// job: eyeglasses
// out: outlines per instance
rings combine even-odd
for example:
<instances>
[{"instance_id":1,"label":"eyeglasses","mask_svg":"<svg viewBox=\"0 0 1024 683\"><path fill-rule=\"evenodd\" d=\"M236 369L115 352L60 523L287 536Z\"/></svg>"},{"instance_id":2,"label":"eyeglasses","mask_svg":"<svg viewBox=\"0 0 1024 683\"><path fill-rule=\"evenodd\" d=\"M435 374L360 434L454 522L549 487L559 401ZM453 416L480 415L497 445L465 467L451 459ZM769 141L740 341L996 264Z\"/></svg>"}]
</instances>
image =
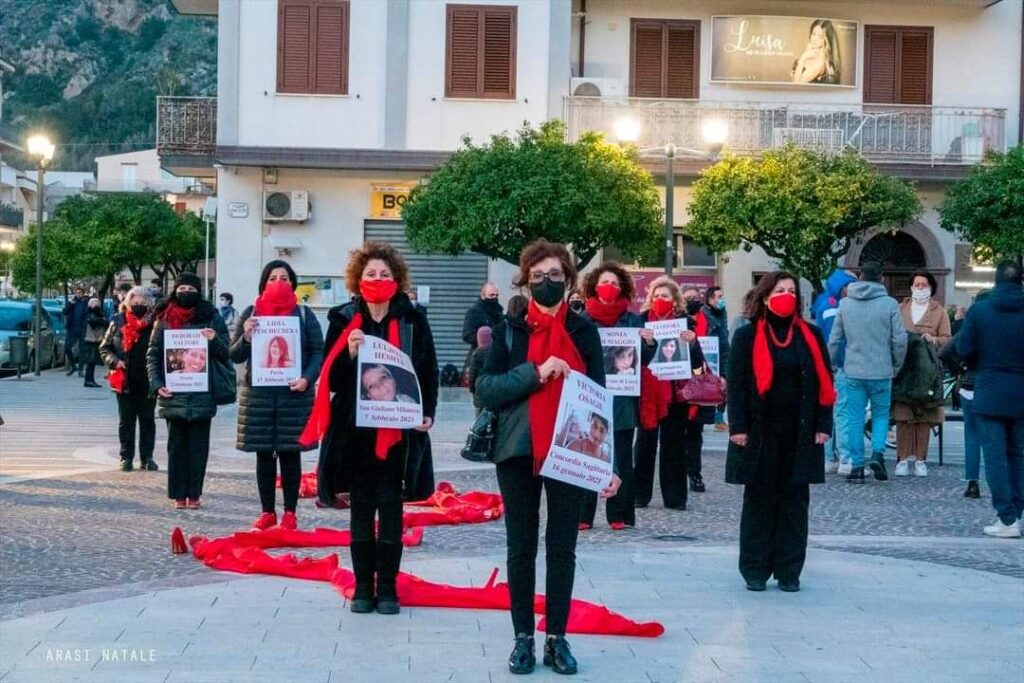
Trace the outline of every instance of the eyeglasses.
<instances>
[{"instance_id":1,"label":"eyeglasses","mask_svg":"<svg viewBox=\"0 0 1024 683\"><path fill-rule=\"evenodd\" d=\"M529 275L529 282L533 284L538 284L547 279L553 282L559 283L564 282L566 278L565 274L562 270L554 269L546 272L540 271L532 271Z\"/></svg>"}]
</instances>

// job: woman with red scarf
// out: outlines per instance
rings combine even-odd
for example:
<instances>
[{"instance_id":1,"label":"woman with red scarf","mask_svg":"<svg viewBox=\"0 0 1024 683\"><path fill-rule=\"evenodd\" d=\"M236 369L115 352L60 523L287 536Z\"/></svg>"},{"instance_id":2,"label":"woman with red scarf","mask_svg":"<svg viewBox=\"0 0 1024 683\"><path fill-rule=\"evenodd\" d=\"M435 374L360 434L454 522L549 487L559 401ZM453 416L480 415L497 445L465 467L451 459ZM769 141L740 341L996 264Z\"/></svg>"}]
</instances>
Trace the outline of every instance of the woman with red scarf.
<instances>
[{"instance_id":1,"label":"woman with red scarf","mask_svg":"<svg viewBox=\"0 0 1024 683\"><path fill-rule=\"evenodd\" d=\"M176 509L200 509L209 451L211 421L217 411L217 403L213 393L215 377L210 368L216 361L227 362L229 341L226 326L218 311L201 296L202 281L193 273L184 273L178 277L169 297L157 306L147 357L149 382L156 396L160 416L166 420L168 432L168 494ZM165 374L164 330L198 329L208 344L208 390L204 392L172 392L166 387Z\"/></svg>"},{"instance_id":2,"label":"woman with red scarf","mask_svg":"<svg viewBox=\"0 0 1024 683\"><path fill-rule=\"evenodd\" d=\"M632 278L618 262L608 261L591 270L584 279L583 290L585 297L586 316L598 327L640 328L642 339L640 365L645 367L655 355L652 330L643 329L644 323L640 316L628 310L634 295L634 284ZM606 516L611 528L616 531L635 526L633 467L633 442L639 414L639 401L638 397L616 396L613 400L613 412L615 467L622 483L616 496L608 498L606 502ZM593 526L599 497L594 493L586 493L579 530L587 530Z\"/></svg>"},{"instance_id":3,"label":"woman with red scarf","mask_svg":"<svg viewBox=\"0 0 1024 683\"><path fill-rule=\"evenodd\" d=\"M297 303L295 292L297 278L291 266L283 260L272 260L264 266L259 282L259 296L240 315L230 350L231 361L246 365L240 384L236 449L256 453L256 476L262 513L253 523L254 529L263 530L277 525L276 502L276 478L280 466L284 512L279 525L286 529L297 529L296 513L301 473L301 451L311 449L314 445L300 446L299 438L313 407L315 385L323 359L323 335L320 324L311 309ZM302 367L300 376L287 386L252 386L252 337L261 316L283 316L296 318L299 325ZM265 358L270 362L272 344L287 345L282 337L273 337L268 345Z\"/></svg>"},{"instance_id":4,"label":"woman with red scarf","mask_svg":"<svg viewBox=\"0 0 1024 683\"><path fill-rule=\"evenodd\" d=\"M640 407L640 430L635 447L635 503L637 507L647 507L652 500L656 459L663 504L666 509L685 510L688 498L687 483L687 449L703 445L700 435L703 426L691 412L692 406L677 400L676 391L680 382L658 379L645 367L642 376ZM704 359L694 331L694 321L687 316L687 302L677 283L666 275L654 280L649 286L641 318L643 322L678 319L687 319L687 330L681 334L680 343L688 344L691 369L696 375L702 371ZM656 457L660 444L660 457Z\"/></svg>"},{"instance_id":5,"label":"woman with red scarf","mask_svg":"<svg viewBox=\"0 0 1024 683\"><path fill-rule=\"evenodd\" d=\"M832 433L835 392L827 348L819 328L802 320L799 289L795 276L783 271L765 274L751 294L746 315L751 324L738 329L733 338L728 370L728 409L730 437L726 466L726 482L745 485L740 530L739 569L750 591L765 591L767 580L774 575L781 590L796 593L806 554L808 528L809 484L825 482L823 446Z\"/></svg>"},{"instance_id":6,"label":"woman with red scarf","mask_svg":"<svg viewBox=\"0 0 1024 683\"><path fill-rule=\"evenodd\" d=\"M356 613L399 614L400 606L396 585L402 554L402 499L421 500L435 492L427 431L432 427L438 397L438 374L435 347L427 318L405 295L409 285L408 266L391 245L369 241L352 253L346 271L346 285L354 301L330 310L325 347L328 351L321 371L312 413L299 441L305 447L322 439L318 472L318 495L322 503L333 508L337 494L350 492L351 560L357 586L349 608ZM357 354L367 335L378 337L403 350L410 357L420 384L424 422L414 431L355 427Z\"/></svg>"},{"instance_id":7,"label":"woman with red scarf","mask_svg":"<svg viewBox=\"0 0 1024 683\"><path fill-rule=\"evenodd\" d=\"M563 245L540 239L527 246L521 254L516 286L528 289L531 297L525 313L509 317L494 330L491 348L475 387L482 404L498 416L494 461L504 506L507 537L507 567L515 645L508 663L511 673L524 674L535 669L534 618L535 577L542 491L546 496L546 602L547 632L542 662L560 674L575 674L578 666L565 639L575 568L575 553L585 489L538 476L554 436L554 424L564 380L571 370L583 373L603 386L605 377L600 339L594 324L570 310L566 302L566 291L576 285L576 272L571 255ZM615 475L602 497L615 496L621 480ZM511 349L506 342L506 325L511 329Z\"/></svg>"},{"instance_id":8,"label":"woman with red scarf","mask_svg":"<svg viewBox=\"0 0 1024 683\"><path fill-rule=\"evenodd\" d=\"M136 422L139 430L140 470L155 471L159 469L153 458L155 439L155 417L156 401L151 392L147 370L146 355L152 329L151 313L154 302L148 287L135 286L126 294L119 313L114 317L99 347L100 356L109 370L109 383L116 396L119 416L120 470L127 472L132 471L135 451Z\"/></svg>"}]
</instances>

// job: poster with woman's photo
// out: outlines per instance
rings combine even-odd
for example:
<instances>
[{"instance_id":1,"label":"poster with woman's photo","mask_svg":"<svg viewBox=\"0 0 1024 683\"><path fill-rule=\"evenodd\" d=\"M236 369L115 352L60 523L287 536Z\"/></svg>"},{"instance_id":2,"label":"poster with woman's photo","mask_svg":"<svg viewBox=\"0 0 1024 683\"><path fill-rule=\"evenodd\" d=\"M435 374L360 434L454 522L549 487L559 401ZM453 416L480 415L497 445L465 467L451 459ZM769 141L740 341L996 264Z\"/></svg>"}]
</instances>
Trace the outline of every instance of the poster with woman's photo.
<instances>
[{"instance_id":1,"label":"poster with woman's photo","mask_svg":"<svg viewBox=\"0 0 1024 683\"><path fill-rule=\"evenodd\" d=\"M719 337L704 336L697 339L705 360L710 368L712 373L721 377Z\"/></svg>"},{"instance_id":2,"label":"poster with woman's photo","mask_svg":"<svg viewBox=\"0 0 1024 683\"><path fill-rule=\"evenodd\" d=\"M360 347L357 366L357 392L356 427L367 427L405 429L421 426L423 420L421 393L417 376L410 358L404 352L382 339L368 335Z\"/></svg>"},{"instance_id":3,"label":"poster with woman's photo","mask_svg":"<svg viewBox=\"0 0 1024 683\"><path fill-rule=\"evenodd\" d=\"M682 333L687 330L687 322L683 319L647 322L645 326L653 331L657 347L654 359L649 363L649 368L656 377L661 380L675 380L690 379L692 375L689 346L681 338Z\"/></svg>"},{"instance_id":4,"label":"poster with woman's photo","mask_svg":"<svg viewBox=\"0 0 1024 683\"><path fill-rule=\"evenodd\" d=\"M208 353L208 341L202 335L200 329L165 329L164 334L164 371L166 388L172 393L209 392Z\"/></svg>"},{"instance_id":5,"label":"poster with woman's photo","mask_svg":"<svg viewBox=\"0 0 1024 683\"><path fill-rule=\"evenodd\" d=\"M252 371L252 385L265 387L274 386L287 386L301 376L302 363L301 356L301 336L299 318L295 316L260 316L254 318L256 325L252 335L251 367Z\"/></svg>"},{"instance_id":6,"label":"poster with woman's photo","mask_svg":"<svg viewBox=\"0 0 1024 683\"><path fill-rule=\"evenodd\" d=\"M640 348L641 340L639 328L600 328L599 331L603 353L607 389L613 396L630 396L635 397L640 395Z\"/></svg>"},{"instance_id":7,"label":"poster with woman's photo","mask_svg":"<svg viewBox=\"0 0 1024 683\"><path fill-rule=\"evenodd\" d=\"M610 484L613 471L613 462L615 455L613 451L613 397L609 391L581 373L571 371L564 381L558 411L556 416L553 440L540 474L544 476L595 491L601 491Z\"/></svg>"}]
</instances>

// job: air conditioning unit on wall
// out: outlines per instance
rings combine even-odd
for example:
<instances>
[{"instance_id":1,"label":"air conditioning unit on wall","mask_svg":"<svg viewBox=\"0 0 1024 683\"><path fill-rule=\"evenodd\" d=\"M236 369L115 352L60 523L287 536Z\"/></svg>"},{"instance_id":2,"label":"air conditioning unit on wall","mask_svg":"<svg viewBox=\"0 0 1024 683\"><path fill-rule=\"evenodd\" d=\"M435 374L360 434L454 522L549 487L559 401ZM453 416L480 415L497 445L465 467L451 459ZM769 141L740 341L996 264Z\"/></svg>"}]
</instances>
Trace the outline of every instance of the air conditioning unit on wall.
<instances>
[{"instance_id":1,"label":"air conditioning unit on wall","mask_svg":"<svg viewBox=\"0 0 1024 683\"><path fill-rule=\"evenodd\" d=\"M263 201L263 220L267 222L300 222L308 220L310 216L309 192L302 190L293 190L291 191L276 191L264 192Z\"/></svg>"},{"instance_id":2,"label":"air conditioning unit on wall","mask_svg":"<svg viewBox=\"0 0 1024 683\"><path fill-rule=\"evenodd\" d=\"M598 97L626 97L625 83L622 79L604 78L594 78L584 77L584 78L571 78L570 91L572 96L579 97L587 96Z\"/></svg>"}]
</instances>

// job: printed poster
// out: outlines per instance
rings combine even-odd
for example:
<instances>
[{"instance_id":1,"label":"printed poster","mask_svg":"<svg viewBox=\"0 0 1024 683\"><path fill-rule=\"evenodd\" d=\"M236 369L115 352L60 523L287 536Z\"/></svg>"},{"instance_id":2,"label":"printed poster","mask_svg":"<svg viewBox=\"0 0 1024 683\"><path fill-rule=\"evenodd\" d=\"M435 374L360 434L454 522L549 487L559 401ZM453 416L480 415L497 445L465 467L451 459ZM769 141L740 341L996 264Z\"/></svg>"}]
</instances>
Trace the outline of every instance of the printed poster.
<instances>
[{"instance_id":1,"label":"printed poster","mask_svg":"<svg viewBox=\"0 0 1024 683\"><path fill-rule=\"evenodd\" d=\"M710 336L697 337L705 360L710 368L713 374L721 377L719 338Z\"/></svg>"},{"instance_id":2,"label":"printed poster","mask_svg":"<svg viewBox=\"0 0 1024 683\"><path fill-rule=\"evenodd\" d=\"M209 391L208 354L208 341L202 335L200 329L164 329L164 371L166 388L172 393L196 393Z\"/></svg>"},{"instance_id":3,"label":"printed poster","mask_svg":"<svg viewBox=\"0 0 1024 683\"><path fill-rule=\"evenodd\" d=\"M298 316L259 316L252 319L257 323L252 335L251 353L252 385L265 387L276 386L287 386L293 381L301 377L302 364L300 323Z\"/></svg>"},{"instance_id":4,"label":"printed poster","mask_svg":"<svg viewBox=\"0 0 1024 683\"><path fill-rule=\"evenodd\" d=\"M613 398L610 392L581 373L571 371L564 381L556 421L553 441L540 473L543 476L599 492L610 484L613 472Z\"/></svg>"},{"instance_id":5,"label":"printed poster","mask_svg":"<svg viewBox=\"0 0 1024 683\"><path fill-rule=\"evenodd\" d=\"M367 335L359 351L356 378L357 388L356 426L401 429L406 429L420 426L423 421L421 393L419 383L410 358L403 352L382 339Z\"/></svg>"},{"instance_id":6,"label":"printed poster","mask_svg":"<svg viewBox=\"0 0 1024 683\"><path fill-rule=\"evenodd\" d=\"M640 371L641 345L640 328L599 328L606 378L606 389L614 396L627 396L636 397L640 395Z\"/></svg>"},{"instance_id":7,"label":"printed poster","mask_svg":"<svg viewBox=\"0 0 1024 683\"><path fill-rule=\"evenodd\" d=\"M674 319L672 320L647 322L645 326L653 331L657 346L655 356L648 367L659 380L674 380L691 379L692 373L689 345L681 339L681 334L688 329L686 319Z\"/></svg>"}]
</instances>

